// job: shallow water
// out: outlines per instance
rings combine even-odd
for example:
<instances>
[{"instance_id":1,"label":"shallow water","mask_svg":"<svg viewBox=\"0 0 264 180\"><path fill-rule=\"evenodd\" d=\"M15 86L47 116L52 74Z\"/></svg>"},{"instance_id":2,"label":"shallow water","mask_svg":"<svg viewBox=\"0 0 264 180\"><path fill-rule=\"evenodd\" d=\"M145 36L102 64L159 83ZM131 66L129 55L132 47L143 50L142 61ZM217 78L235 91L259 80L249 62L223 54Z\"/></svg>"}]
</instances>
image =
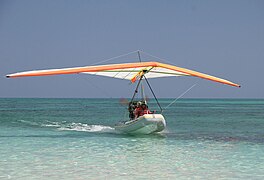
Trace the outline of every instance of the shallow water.
<instances>
[{"instance_id":1,"label":"shallow water","mask_svg":"<svg viewBox=\"0 0 264 180\"><path fill-rule=\"evenodd\" d=\"M125 118L125 107L120 105L118 99L0 99L0 179L139 179L264 179L264 100L192 99L184 99L179 101L164 112L167 123L167 127L165 131L159 134L140 136L130 136L115 131L111 126L118 121ZM170 99L161 99L161 106L166 107L172 100ZM150 101L150 108L155 109L154 101Z\"/></svg>"}]
</instances>

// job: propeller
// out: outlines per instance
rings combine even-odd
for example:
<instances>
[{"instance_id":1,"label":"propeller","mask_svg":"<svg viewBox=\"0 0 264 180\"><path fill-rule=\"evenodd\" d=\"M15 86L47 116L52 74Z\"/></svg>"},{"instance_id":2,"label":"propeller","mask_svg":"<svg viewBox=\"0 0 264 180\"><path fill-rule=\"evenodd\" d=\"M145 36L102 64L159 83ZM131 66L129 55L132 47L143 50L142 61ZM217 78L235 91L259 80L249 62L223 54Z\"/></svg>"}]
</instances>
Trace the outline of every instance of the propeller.
<instances>
[{"instance_id":1,"label":"propeller","mask_svg":"<svg viewBox=\"0 0 264 180\"><path fill-rule=\"evenodd\" d=\"M119 101L120 105L125 106L127 107L129 104L129 100L125 98L120 98Z\"/></svg>"}]
</instances>

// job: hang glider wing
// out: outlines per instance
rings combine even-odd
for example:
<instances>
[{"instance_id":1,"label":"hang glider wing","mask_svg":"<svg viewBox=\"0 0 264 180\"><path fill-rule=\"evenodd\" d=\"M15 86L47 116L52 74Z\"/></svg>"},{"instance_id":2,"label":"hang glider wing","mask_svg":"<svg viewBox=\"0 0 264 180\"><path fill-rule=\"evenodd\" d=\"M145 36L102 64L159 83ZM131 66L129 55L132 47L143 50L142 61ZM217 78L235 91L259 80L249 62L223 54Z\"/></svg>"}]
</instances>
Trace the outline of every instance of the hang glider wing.
<instances>
[{"instance_id":1,"label":"hang glider wing","mask_svg":"<svg viewBox=\"0 0 264 180\"><path fill-rule=\"evenodd\" d=\"M201 78L221 83L237 87L241 86L227 80L216 77L195 71L167 64L156 62L137 62L139 63L134 63L112 64L106 65L90 66L70 68L55 69L45 70L38 70L22 72L6 75L6 77L11 78L19 77L38 76L56 75L65 74L77 74L82 73L96 75L106 76L115 78L131 80L134 83L139 77L143 75L147 78L169 77L170 76L192 76Z\"/></svg>"}]
</instances>

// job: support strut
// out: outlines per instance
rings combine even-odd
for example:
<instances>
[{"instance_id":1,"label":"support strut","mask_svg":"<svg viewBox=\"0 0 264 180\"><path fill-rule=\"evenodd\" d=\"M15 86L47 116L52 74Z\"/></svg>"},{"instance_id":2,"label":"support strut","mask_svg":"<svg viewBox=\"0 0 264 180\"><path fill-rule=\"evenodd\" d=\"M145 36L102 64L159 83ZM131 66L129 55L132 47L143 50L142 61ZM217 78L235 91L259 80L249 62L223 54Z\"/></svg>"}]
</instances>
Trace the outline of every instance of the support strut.
<instances>
[{"instance_id":1,"label":"support strut","mask_svg":"<svg viewBox=\"0 0 264 180\"><path fill-rule=\"evenodd\" d=\"M137 94L140 83L142 80L143 76L141 76L135 90L133 96L131 100L131 103L134 99L136 94Z\"/></svg>"},{"instance_id":2,"label":"support strut","mask_svg":"<svg viewBox=\"0 0 264 180\"><path fill-rule=\"evenodd\" d=\"M150 84L145 76L143 75L145 80L146 80L147 83L156 101L161 111L161 114L163 110L154 92L151 86L150 85Z\"/></svg>"}]
</instances>

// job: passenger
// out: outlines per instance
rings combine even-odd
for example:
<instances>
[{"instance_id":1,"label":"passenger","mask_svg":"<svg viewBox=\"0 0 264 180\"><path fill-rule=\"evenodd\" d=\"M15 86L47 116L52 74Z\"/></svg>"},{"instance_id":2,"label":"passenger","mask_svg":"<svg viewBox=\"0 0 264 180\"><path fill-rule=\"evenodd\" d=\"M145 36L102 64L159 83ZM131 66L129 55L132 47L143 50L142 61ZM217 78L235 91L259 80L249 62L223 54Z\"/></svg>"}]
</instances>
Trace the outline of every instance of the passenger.
<instances>
[{"instance_id":1,"label":"passenger","mask_svg":"<svg viewBox=\"0 0 264 180\"><path fill-rule=\"evenodd\" d=\"M143 111L143 115L146 114L154 114L147 108L149 107L145 104L141 104L143 105L141 106Z\"/></svg>"},{"instance_id":2,"label":"passenger","mask_svg":"<svg viewBox=\"0 0 264 180\"><path fill-rule=\"evenodd\" d=\"M135 107L134 103L132 102L130 102L129 105L128 109L129 113L129 117L130 119L134 119L135 117L134 113Z\"/></svg>"},{"instance_id":3,"label":"passenger","mask_svg":"<svg viewBox=\"0 0 264 180\"><path fill-rule=\"evenodd\" d=\"M151 112L148 108L148 107L145 103L139 102L138 103L136 109L135 108L134 113L135 119L139 117L144 115L145 114L153 114L153 112Z\"/></svg>"},{"instance_id":4,"label":"passenger","mask_svg":"<svg viewBox=\"0 0 264 180\"><path fill-rule=\"evenodd\" d=\"M143 115L143 110L141 106L142 104L143 103L139 101L137 104L137 105L134 111L134 117L135 119L138 118L138 117Z\"/></svg>"}]
</instances>

